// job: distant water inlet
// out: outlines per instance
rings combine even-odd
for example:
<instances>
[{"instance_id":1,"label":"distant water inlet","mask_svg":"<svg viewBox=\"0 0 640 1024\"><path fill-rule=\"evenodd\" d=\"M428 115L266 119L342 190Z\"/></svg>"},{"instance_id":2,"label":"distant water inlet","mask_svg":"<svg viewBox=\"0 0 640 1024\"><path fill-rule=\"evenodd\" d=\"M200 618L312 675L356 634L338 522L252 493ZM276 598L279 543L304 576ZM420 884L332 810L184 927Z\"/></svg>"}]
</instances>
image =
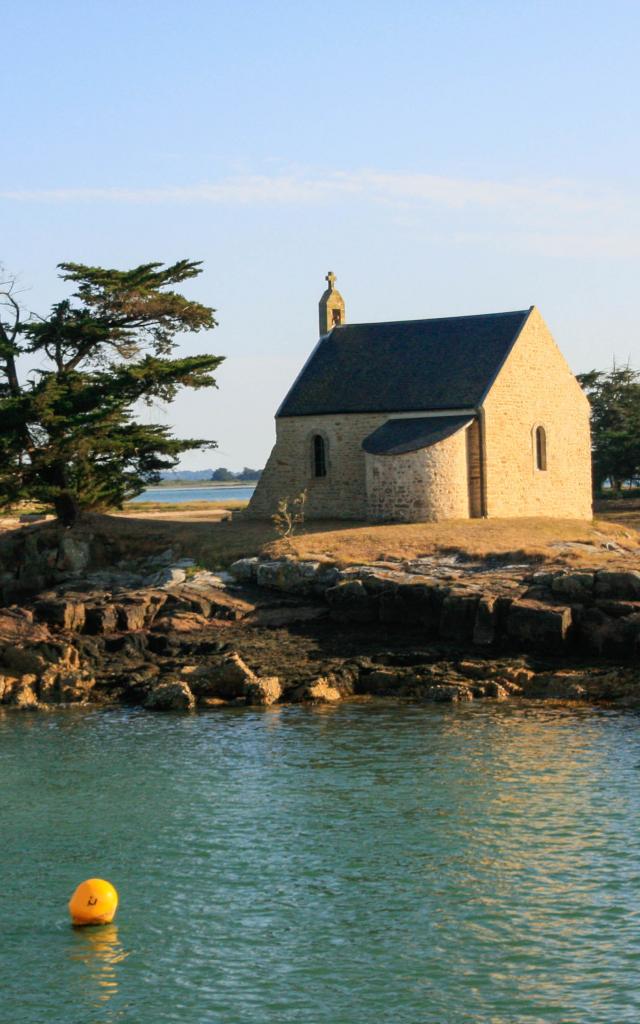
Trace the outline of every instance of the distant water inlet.
<instances>
[{"instance_id":1,"label":"distant water inlet","mask_svg":"<svg viewBox=\"0 0 640 1024\"><path fill-rule=\"evenodd\" d=\"M134 502L145 502L182 503L200 501L222 502L233 500L249 500L255 489L255 485L233 487L208 486L192 487L165 487L149 488L132 500Z\"/></svg>"},{"instance_id":2,"label":"distant water inlet","mask_svg":"<svg viewBox=\"0 0 640 1024\"><path fill-rule=\"evenodd\" d=\"M24 1024L339 1024L629 1024L640 1021L640 832L640 719L637 714L535 704L478 704L449 708L371 703L310 708L279 706L176 716L115 709L36 714L6 712L0 719L2 878L0 901L3 938L2 1020ZM94 876L109 878L121 894L117 920L103 928L71 929L65 903L80 880Z\"/></svg>"}]
</instances>

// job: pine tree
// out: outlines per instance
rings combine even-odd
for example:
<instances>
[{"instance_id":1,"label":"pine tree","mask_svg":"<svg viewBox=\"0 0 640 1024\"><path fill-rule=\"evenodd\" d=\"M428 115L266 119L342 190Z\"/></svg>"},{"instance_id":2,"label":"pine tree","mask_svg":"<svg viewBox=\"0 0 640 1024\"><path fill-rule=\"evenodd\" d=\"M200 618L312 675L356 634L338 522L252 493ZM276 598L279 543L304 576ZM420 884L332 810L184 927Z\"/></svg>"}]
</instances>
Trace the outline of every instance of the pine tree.
<instances>
[{"instance_id":1,"label":"pine tree","mask_svg":"<svg viewBox=\"0 0 640 1024\"><path fill-rule=\"evenodd\" d=\"M216 386L213 374L224 358L210 354L172 359L177 334L215 328L214 309L188 299L171 288L201 273L201 263L182 260L168 267L154 261L125 271L69 263L59 264L61 278L77 286L71 298L56 303L47 318L23 317L12 281L0 287L0 507L25 499L51 504L64 525L72 525L83 510L117 507L160 479L160 472L174 467L182 453L197 448L216 448L213 440L175 438L167 425L138 423L134 414L136 402L170 402L181 387L197 389ZM18 370L22 361L36 367L21 382Z\"/></svg>"},{"instance_id":2,"label":"pine tree","mask_svg":"<svg viewBox=\"0 0 640 1024\"><path fill-rule=\"evenodd\" d=\"M614 493L618 493L623 482L640 476L640 373L629 366L620 367L615 365L608 371L592 371L579 375L578 379L591 403L591 414L594 479L595 489L600 489L605 481L609 480Z\"/></svg>"}]
</instances>

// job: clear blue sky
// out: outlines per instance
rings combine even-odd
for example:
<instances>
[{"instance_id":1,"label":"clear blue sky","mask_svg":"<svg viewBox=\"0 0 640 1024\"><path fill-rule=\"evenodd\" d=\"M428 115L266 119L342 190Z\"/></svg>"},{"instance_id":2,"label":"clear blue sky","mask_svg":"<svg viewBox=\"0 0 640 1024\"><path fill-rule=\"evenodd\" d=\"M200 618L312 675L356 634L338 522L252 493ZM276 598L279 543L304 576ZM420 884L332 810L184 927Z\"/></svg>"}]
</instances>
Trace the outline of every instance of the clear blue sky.
<instances>
[{"instance_id":1,"label":"clear blue sky","mask_svg":"<svg viewBox=\"0 0 640 1024\"><path fill-rule=\"evenodd\" d=\"M0 163L0 260L22 280L24 303L41 312L61 293L54 266L63 259L124 268L149 259L202 258L206 271L189 292L217 308L220 327L210 335L183 340L182 349L226 354L217 392L185 395L153 416L173 423L180 434L215 437L220 451L186 457L187 466L263 464L273 441L273 412L317 338L317 304L328 268L336 271L351 322L473 313L539 306L574 371L609 365L614 356L640 364L636 298L640 276L640 4L635 0L528 2L344 0L340 3L113 0L22 2L4 8L2 22L3 148Z\"/></svg>"}]
</instances>

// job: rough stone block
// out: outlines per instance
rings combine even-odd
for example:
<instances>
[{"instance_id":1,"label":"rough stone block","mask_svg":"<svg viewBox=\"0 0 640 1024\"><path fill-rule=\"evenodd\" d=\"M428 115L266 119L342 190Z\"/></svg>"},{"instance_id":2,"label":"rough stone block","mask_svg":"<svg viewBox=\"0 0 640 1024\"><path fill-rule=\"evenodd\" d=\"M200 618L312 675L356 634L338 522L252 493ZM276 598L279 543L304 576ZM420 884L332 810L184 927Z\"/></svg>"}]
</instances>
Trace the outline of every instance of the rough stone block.
<instances>
[{"instance_id":1,"label":"rough stone block","mask_svg":"<svg viewBox=\"0 0 640 1024\"><path fill-rule=\"evenodd\" d=\"M143 599L137 600L132 599L119 603L116 607L119 628L126 631L134 631L144 628L147 620L147 614L148 602Z\"/></svg>"},{"instance_id":2,"label":"rough stone block","mask_svg":"<svg viewBox=\"0 0 640 1024\"><path fill-rule=\"evenodd\" d=\"M361 581L356 581L343 582L326 590L325 595L330 607L332 618L339 622L368 623L377 620L379 598L367 591Z\"/></svg>"},{"instance_id":3,"label":"rough stone block","mask_svg":"<svg viewBox=\"0 0 640 1024\"><path fill-rule=\"evenodd\" d=\"M94 635L109 633L116 631L118 622L118 614L114 605L110 604L103 605L90 605L86 606L86 613L84 630L87 634Z\"/></svg>"},{"instance_id":4,"label":"rough stone block","mask_svg":"<svg viewBox=\"0 0 640 1024\"><path fill-rule=\"evenodd\" d=\"M35 612L38 620L68 631L79 631L83 628L85 620L85 608L83 603L69 600L52 598L38 601L35 606Z\"/></svg>"},{"instance_id":5,"label":"rough stone block","mask_svg":"<svg viewBox=\"0 0 640 1024\"><path fill-rule=\"evenodd\" d=\"M194 693L198 696L208 696L229 700L247 696L248 687L258 682L256 675L235 651L216 663L208 666L203 666L189 676L189 683Z\"/></svg>"},{"instance_id":6,"label":"rough stone block","mask_svg":"<svg viewBox=\"0 0 640 1024\"><path fill-rule=\"evenodd\" d=\"M551 607L535 601L520 600L513 602L509 610L507 622L507 634L520 645L540 650L558 650L566 644L572 621L571 609L567 607Z\"/></svg>"},{"instance_id":7,"label":"rough stone block","mask_svg":"<svg viewBox=\"0 0 640 1024\"><path fill-rule=\"evenodd\" d=\"M481 597L478 602L473 630L473 643L482 646L488 646L494 643L498 634L498 614L497 597L489 594Z\"/></svg>"},{"instance_id":8,"label":"rough stone block","mask_svg":"<svg viewBox=\"0 0 640 1024\"><path fill-rule=\"evenodd\" d=\"M321 563L315 562L301 562L285 560L260 562L257 567L256 578L258 585L288 592L301 592L312 588L321 569Z\"/></svg>"},{"instance_id":9,"label":"rough stone block","mask_svg":"<svg viewBox=\"0 0 640 1024\"><path fill-rule=\"evenodd\" d=\"M640 572L635 570L621 571L600 570L596 573L595 582L595 593L597 597L626 599L633 600L640 600Z\"/></svg>"},{"instance_id":10,"label":"rough stone block","mask_svg":"<svg viewBox=\"0 0 640 1024\"><path fill-rule=\"evenodd\" d=\"M479 600L479 594L451 593L444 598L440 618L439 630L441 638L462 641L468 641L473 637L474 627Z\"/></svg>"},{"instance_id":11,"label":"rough stone block","mask_svg":"<svg viewBox=\"0 0 640 1024\"><path fill-rule=\"evenodd\" d=\"M282 687L280 683L279 678L275 677L261 677L248 684L246 688L246 702L248 705L261 706L269 706L278 700L282 694Z\"/></svg>"},{"instance_id":12,"label":"rough stone block","mask_svg":"<svg viewBox=\"0 0 640 1024\"><path fill-rule=\"evenodd\" d=\"M192 710L195 706L195 698L188 684L182 680L174 680L158 683L149 693L144 704L146 708L159 711L168 710Z\"/></svg>"},{"instance_id":13,"label":"rough stone block","mask_svg":"<svg viewBox=\"0 0 640 1024\"><path fill-rule=\"evenodd\" d=\"M236 579L243 582L255 581L259 562L256 556L251 558L243 558L236 561L229 566L229 573Z\"/></svg>"},{"instance_id":14,"label":"rough stone block","mask_svg":"<svg viewBox=\"0 0 640 1024\"><path fill-rule=\"evenodd\" d=\"M568 573L564 575L558 575L553 578L551 585L552 594L562 596L572 600L579 601L589 599L593 593L594 581L594 573L587 572L583 573Z\"/></svg>"}]
</instances>

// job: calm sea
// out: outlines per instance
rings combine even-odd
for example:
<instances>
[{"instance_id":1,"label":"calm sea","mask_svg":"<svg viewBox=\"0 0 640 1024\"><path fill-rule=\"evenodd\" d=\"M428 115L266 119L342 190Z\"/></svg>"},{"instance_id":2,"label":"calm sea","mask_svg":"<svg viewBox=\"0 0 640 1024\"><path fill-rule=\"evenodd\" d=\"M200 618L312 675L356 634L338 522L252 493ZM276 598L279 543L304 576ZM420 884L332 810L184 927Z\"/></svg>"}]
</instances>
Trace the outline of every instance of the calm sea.
<instances>
[{"instance_id":1,"label":"calm sea","mask_svg":"<svg viewBox=\"0 0 640 1024\"><path fill-rule=\"evenodd\" d=\"M151 714L135 710L5 713L0 722L2 874L0 1019L8 1024L510 1024L636 1024L640 1019L640 718L632 713L511 704L452 708L348 704L332 708L236 709L190 716ZM120 891L121 905L114 926L73 930L67 922L66 901L79 880L96 875L110 879Z\"/></svg>"},{"instance_id":2,"label":"calm sea","mask_svg":"<svg viewBox=\"0 0 640 1024\"><path fill-rule=\"evenodd\" d=\"M212 501L219 502L227 500L250 500L256 485L234 487L191 487L187 486L171 488L167 487L149 488L132 500L134 502L156 502L179 503L198 501Z\"/></svg>"}]
</instances>

